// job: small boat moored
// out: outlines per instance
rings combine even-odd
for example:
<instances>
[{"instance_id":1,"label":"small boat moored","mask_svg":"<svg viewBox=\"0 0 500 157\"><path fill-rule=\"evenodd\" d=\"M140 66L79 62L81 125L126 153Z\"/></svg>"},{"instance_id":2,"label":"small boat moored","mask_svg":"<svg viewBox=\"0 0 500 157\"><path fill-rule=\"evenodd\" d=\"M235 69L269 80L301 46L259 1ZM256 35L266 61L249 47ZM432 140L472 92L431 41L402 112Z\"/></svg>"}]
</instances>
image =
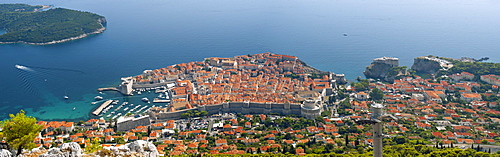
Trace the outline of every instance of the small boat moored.
<instances>
[{"instance_id":1,"label":"small boat moored","mask_svg":"<svg viewBox=\"0 0 500 157\"><path fill-rule=\"evenodd\" d=\"M100 96L96 96L95 99L96 100L102 100L104 98Z\"/></svg>"}]
</instances>

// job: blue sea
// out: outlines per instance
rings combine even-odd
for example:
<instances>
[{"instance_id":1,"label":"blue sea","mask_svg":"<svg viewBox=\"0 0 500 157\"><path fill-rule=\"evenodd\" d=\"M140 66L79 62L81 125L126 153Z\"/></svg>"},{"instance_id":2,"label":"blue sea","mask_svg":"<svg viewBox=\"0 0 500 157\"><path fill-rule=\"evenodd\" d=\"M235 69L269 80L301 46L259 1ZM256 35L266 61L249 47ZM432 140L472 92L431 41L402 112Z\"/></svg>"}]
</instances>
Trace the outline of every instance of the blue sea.
<instances>
[{"instance_id":1,"label":"blue sea","mask_svg":"<svg viewBox=\"0 0 500 157\"><path fill-rule=\"evenodd\" d=\"M95 96L100 95L108 99L114 98L123 101L137 101L138 97L123 97L113 92L98 93L96 89L100 87L116 86L119 82L120 77L139 75L143 70L160 68L179 63L202 60L207 57L216 56L226 57L267 52L297 56L308 64L321 70L344 74L351 80L362 75L362 71L371 63L372 59L385 56L400 58L400 65L411 66L415 57L427 55L433 55L458 58L463 57L490 57L493 62L500 61L500 8L500 1L496 0L375 0L371 1L359 0L2 0L2 3L25 3L35 5L48 5L92 12L105 16L108 22L106 31L102 34L91 36L87 38L55 45L37 46L18 44L0 45L0 119L23 109L30 115L42 120L66 120L75 121L93 118L89 113L98 106L91 104ZM28 68L23 70L14 67L18 64ZM66 94L70 99L63 99Z\"/></svg>"}]
</instances>

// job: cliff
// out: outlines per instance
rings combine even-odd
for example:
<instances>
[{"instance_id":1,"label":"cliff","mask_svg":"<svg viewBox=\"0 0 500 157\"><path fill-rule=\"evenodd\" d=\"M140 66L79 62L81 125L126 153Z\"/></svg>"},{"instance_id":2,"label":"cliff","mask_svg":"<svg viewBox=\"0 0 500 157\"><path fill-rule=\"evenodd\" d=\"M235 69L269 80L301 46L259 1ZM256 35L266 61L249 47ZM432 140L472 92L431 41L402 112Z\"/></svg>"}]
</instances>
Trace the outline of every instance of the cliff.
<instances>
[{"instance_id":1,"label":"cliff","mask_svg":"<svg viewBox=\"0 0 500 157\"><path fill-rule=\"evenodd\" d=\"M412 69L419 73L430 74L434 74L437 72L445 66L450 66L451 63L447 63L447 61L440 59L432 57L418 57L414 59L414 62L411 68Z\"/></svg>"},{"instance_id":2,"label":"cliff","mask_svg":"<svg viewBox=\"0 0 500 157\"><path fill-rule=\"evenodd\" d=\"M382 57L384 58L378 58L373 60L373 61L370 65L366 67L366 70L362 73L364 74L366 78L378 79L390 82L396 77L391 75L399 75L399 73L397 72L391 72L395 70L392 68L396 68L399 67L398 58Z\"/></svg>"}]
</instances>

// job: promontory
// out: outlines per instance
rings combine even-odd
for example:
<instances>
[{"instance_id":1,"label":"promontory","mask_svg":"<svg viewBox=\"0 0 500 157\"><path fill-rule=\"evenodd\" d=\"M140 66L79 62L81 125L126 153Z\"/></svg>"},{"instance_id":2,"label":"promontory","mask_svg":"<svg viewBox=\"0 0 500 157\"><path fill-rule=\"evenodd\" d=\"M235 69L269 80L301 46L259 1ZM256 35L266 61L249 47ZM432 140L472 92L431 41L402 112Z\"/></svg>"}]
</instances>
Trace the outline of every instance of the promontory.
<instances>
[{"instance_id":1,"label":"promontory","mask_svg":"<svg viewBox=\"0 0 500 157\"><path fill-rule=\"evenodd\" d=\"M102 33L105 29L106 20L103 16L92 13L60 8L55 8L48 6L39 5L35 6L24 4L0 4L0 29L4 29L5 33L0 35L0 44L20 43L36 45L44 45L60 43L87 37L88 35Z\"/></svg>"}]
</instances>

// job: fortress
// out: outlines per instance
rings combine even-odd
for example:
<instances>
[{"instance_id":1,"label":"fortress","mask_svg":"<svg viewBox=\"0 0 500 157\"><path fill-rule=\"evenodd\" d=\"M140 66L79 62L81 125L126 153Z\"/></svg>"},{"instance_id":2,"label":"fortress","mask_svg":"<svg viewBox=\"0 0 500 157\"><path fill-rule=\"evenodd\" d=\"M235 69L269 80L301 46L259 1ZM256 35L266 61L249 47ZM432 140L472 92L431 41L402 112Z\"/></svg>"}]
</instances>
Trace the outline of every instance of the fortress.
<instances>
[{"instance_id":1,"label":"fortress","mask_svg":"<svg viewBox=\"0 0 500 157\"><path fill-rule=\"evenodd\" d=\"M373 60L373 63L378 63L391 65L389 66L393 67L398 67L399 65L398 58L390 57L384 57L380 58L377 58Z\"/></svg>"}]
</instances>

